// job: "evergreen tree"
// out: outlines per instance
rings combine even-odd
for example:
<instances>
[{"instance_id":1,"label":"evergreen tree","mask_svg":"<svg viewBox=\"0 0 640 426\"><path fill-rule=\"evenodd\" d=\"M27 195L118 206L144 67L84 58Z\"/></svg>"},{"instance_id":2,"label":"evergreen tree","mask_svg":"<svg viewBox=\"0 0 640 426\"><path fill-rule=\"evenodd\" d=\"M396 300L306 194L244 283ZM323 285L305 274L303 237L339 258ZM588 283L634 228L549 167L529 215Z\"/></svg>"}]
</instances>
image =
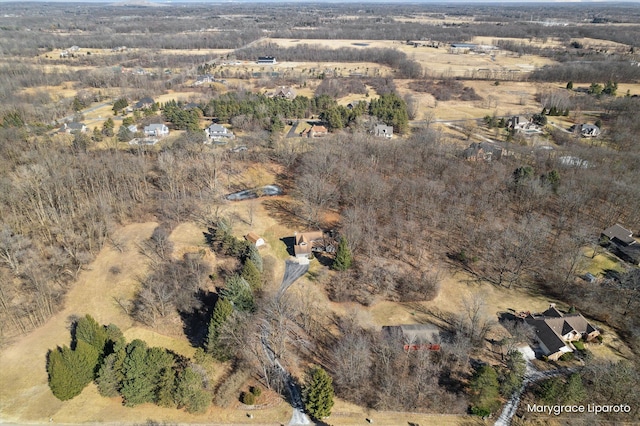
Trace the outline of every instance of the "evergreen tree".
<instances>
[{"instance_id":1,"label":"evergreen tree","mask_svg":"<svg viewBox=\"0 0 640 426\"><path fill-rule=\"evenodd\" d=\"M262 277L260 272L253 262L249 259L247 259L244 264L241 275L250 285L252 290L256 291L262 287Z\"/></svg>"},{"instance_id":2,"label":"evergreen tree","mask_svg":"<svg viewBox=\"0 0 640 426\"><path fill-rule=\"evenodd\" d=\"M226 358L224 353L219 346L220 329L222 326L233 312L233 305L227 299L218 299L213 311L208 330L208 334L206 344L206 350L216 358L222 360Z\"/></svg>"},{"instance_id":3,"label":"evergreen tree","mask_svg":"<svg viewBox=\"0 0 640 426\"><path fill-rule=\"evenodd\" d=\"M566 86L566 89L569 90L573 90L573 81L569 81Z\"/></svg>"},{"instance_id":4,"label":"evergreen tree","mask_svg":"<svg viewBox=\"0 0 640 426\"><path fill-rule=\"evenodd\" d=\"M126 353L123 348L120 351L112 353L105 358L97 374L96 383L100 395L107 397L114 397L118 395L123 380L122 367Z\"/></svg>"},{"instance_id":5,"label":"evergreen tree","mask_svg":"<svg viewBox=\"0 0 640 426\"><path fill-rule=\"evenodd\" d=\"M332 379L326 371L320 367L315 367L308 372L305 386L303 390L303 400L305 405L305 409L314 419L321 419L330 415L334 402L333 400L334 394Z\"/></svg>"},{"instance_id":6,"label":"evergreen tree","mask_svg":"<svg viewBox=\"0 0 640 426\"><path fill-rule=\"evenodd\" d=\"M108 118L104 123L103 125L102 134L108 137L110 137L114 135L114 128L115 126L113 121L112 118Z\"/></svg>"},{"instance_id":7,"label":"evergreen tree","mask_svg":"<svg viewBox=\"0 0 640 426\"><path fill-rule=\"evenodd\" d=\"M99 128L97 127L96 126L93 130L93 132L91 138L94 142L99 142L103 140L103 135Z\"/></svg>"},{"instance_id":8,"label":"evergreen tree","mask_svg":"<svg viewBox=\"0 0 640 426\"><path fill-rule=\"evenodd\" d=\"M132 131L128 129L128 127L123 125L119 128L117 136L119 142L129 142L134 136L133 132L130 132Z\"/></svg>"},{"instance_id":9,"label":"evergreen tree","mask_svg":"<svg viewBox=\"0 0 640 426\"><path fill-rule=\"evenodd\" d=\"M516 391L520 388L523 382L526 369L526 362L520 351L512 350L507 354L506 365L506 370L501 380L500 387L500 391L503 396L508 398Z\"/></svg>"},{"instance_id":10,"label":"evergreen tree","mask_svg":"<svg viewBox=\"0 0 640 426\"><path fill-rule=\"evenodd\" d=\"M75 341L82 340L95 348L101 355L104 351L107 340L107 333L104 327L97 322L94 318L87 314L86 316L79 319L78 320L75 327Z\"/></svg>"},{"instance_id":11,"label":"evergreen tree","mask_svg":"<svg viewBox=\"0 0 640 426\"><path fill-rule=\"evenodd\" d=\"M47 369L49 377L49 386L55 397L62 401L69 400L80 394L88 382L85 381L78 372L82 368L79 368L79 361L75 353L68 347L64 346L63 348L58 348L49 352L48 357Z\"/></svg>"},{"instance_id":12,"label":"evergreen tree","mask_svg":"<svg viewBox=\"0 0 640 426\"><path fill-rule=\"evenodd\" d=\"M123 369L124 379L122 384L121 393L124 399L125 405L132 406L147 402L152 402L154 399L155 384L153 378L148 374L147 361L147 346L143 341L136 339L127 346L126 353L126 357L123 364Z\"/></svg>"},{"instance_id":13,"label":"evergreen tree","mask_svg":"<svg viewBox=\"0 0 640 426\"><path fill-rule=\"evenodd\" d=\"M247 259L251 261L255 266L261 274L263 271L263 261L261 256L258 250L254 245L250 245L248 251Z\"/></svg>"},{"instance_id":14,"label":"evergreen tree","mask_svg":"<svg viewBox=\"0 0 640 426\"><path fill-rule=\"evenodd\" d=\"M225 288L221 291L222 297L232 303L235 310L242 311L252 311L255 307L252 290L250 284L242 277L236 274L228 278L225 282Z\"/></svg>"},{"instance_id":15,"label":"evergreen tree","mask_svg":"<svg viewBox=\"0 0 640 426\"><path fill-rule=\"evenodd\" d=\"M160 371L156 393L156 403L161 406L166 407L175 407L176 405L175 399L176 385L176 380L174 368L165 368Z\"/></svg>"},{"instance_id":16,"label":"evergreen tree","mask_svg":"<svg viewBox=\"0 0 640 426\"><path fill-rule=\"evenodd\" d=\"M584 387L582 379L579 373L574 373L570 375L564 388L563 396L563 404L578 404L582 403L586 396L586 391Z\"/></svg>"},{"instance_id":17,"label":"evergreen tree","mask_svg":"<svg viewBox=\"0 0 640 426\"><path fill-rule=\"evenodd\" d=\"M477 370L472 379L471 384L472 395L471 400L471 410L473 414L480 416L487 416L498 409L500 405L499 398L499 386L497 374L494 368L489 365L484 365Z\"/></svg>"},{"instance_id":18,"label":"evergreen tree","mask_svg":"<svg viewBox=\"0 0 640 426\"><path fill-rule=\"evenodd\" d=\"M344 271L350 268L352 264L352 254L348 246L346 238L342 237L338 246L335 259L332 266L334 270Z\"/></svg>"},{"instance_id":19,"label":"evergreen tree","mask_svg":"<svg viewBox=\"0 0 640 426\"><path fill-rule=\"evenodd\" d=\"M211 400L211 395L204 389L202 376L190 366L185 368L179 378L176 390L176 399L180 408L184 407L189 413L203 413L208 407Z\"/></svg>"}]
</instances>

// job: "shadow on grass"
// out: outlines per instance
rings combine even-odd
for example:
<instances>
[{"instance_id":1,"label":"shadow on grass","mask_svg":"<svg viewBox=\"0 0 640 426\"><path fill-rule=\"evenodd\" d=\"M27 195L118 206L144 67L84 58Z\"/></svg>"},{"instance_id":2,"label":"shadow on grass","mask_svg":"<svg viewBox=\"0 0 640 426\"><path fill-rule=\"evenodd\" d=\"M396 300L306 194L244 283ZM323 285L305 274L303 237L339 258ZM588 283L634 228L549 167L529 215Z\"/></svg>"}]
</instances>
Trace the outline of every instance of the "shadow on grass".
<instances>
[{"instance_id":1,"label":"shadow on grass","mask_svg":"<svg viewBox=\"0 0 640 426\"><path fill-rule=\"evenodd\" d=\"M279 224L287 227L296 228L303 230L307 228L308 224L296 214L298 214L299 207L296 202L280 199L263 200L263 206L270 216L277 220Z\"/></svg>"},{"instance_id":2,"label":"shadow on grass","mask_svg":"<svg viewBox=\"0 0 640 426\"><path fill-rule=\"evenodd\" d=\"M195 296L198 301L198 306L190 311L178 311L183 323L183 330L189 341L193 347L203 347L207 336L209 323L213 309L218 299L218 294L207 291L201 290Z\"/></svg>"}]
</instances>

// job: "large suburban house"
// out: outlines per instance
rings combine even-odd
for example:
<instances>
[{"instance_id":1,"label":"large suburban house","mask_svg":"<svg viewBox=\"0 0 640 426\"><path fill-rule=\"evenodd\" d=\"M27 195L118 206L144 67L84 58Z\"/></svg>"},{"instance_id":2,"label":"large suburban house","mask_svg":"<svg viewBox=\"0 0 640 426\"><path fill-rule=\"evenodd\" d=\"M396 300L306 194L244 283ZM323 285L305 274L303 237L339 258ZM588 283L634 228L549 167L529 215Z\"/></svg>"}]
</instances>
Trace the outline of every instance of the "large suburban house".
<instances>
[{"instance_id":1,"label":"large suburban house","mask_svg":"<svg viewBox=\"0 0 640 426\"><path fill-rule=\"evenodd\" d=\"M590 124L577 124L570 127L569 130L572 132L579 133L583 137L596 137L600 135L601 131L596 125Z\"/></svg>"},{"instance_id":2,"label":"large suburban house","mask_svg":"<svg viewBox=\"0 0 640 426\"><path fill-rule=\"evenodd\" d=\"M232 139L236 136L229 130L225 127L219 124L213 123L205 131L205 132L209 138L215 141L218 141L226 139Z\"/></svg>"},{"instance_id":3,"label":"large suburban house","mask_svg":"<svg viewBox=\"0 0 640 426\"><path fill-rule=\"evenodd\" d=\"M462 154L464 159L471 161L486 161L499 160L502 156L502 148L494 144L486 142L481 142L479 143L472 143L468 148L464 150Z\"/></svg>"},{"instance_id":4,"label":"large suburban house","mask_svg":"<svg viewBox=\"0 0 640 426\"><path fill-rule=\"evenodd\" d=\"M152 108L155 103L155 102L152 98L148 97L145 97L141 99L135 104L134 104L133 108L137 110L144 109Z\"/></svg>"},{"instance_id":5,"label":"large suburban house","mask_svg":"<svg viewBox=\"0 0 640 426\"><path fill-rule=\"evenodd\" d=\"M374 135L378 137L384 137L390 139L393 137L393 127L382 124L377 124L374 128Z\"/></svg>"},{"instance_id":6,"label":"large suburban house","mask_svg":"<svg viewBox=\"0 0 640 426\"><path fill-rule=\"evenodd\" d=\"M257 63L257 64L266 65L272 65L277 63L275 57L267 56L262 56L258 58Z\"/></svg>"},{"instance_id":7,"label":"large suburban house","mask_svg":"<svg viewBox=\"0 0 640 426\"><path fill-rule=\"evenodd\" d=\"M535 333L535 337L544 355L550 360L557 361L563 354L571 352L576 348L570 343L582 339L590 342L601 333L592 325L579 313L569 314L564 314L555 308L555 304L551 304L547 310L539 314L535 314L527 313L524 318L525 322L531 326Z\"/></svg>"},{"instance_id":8,"label":"large suburban house","mask_svg":"<svg viewBox=\"0 0 640 426\"><path fill-rule=\"evenodd\" d=\"M440 351L440 335L441 331L440 328L432 324L411 324L409 325L387 326L382 326L382 335L389 340L402 346L405 351L418 350L423 350Z\"/></svg>"},{"instance_id":9,"label":"large suburban house","mask_svg":"<svg viewBox=\"0 0 640 426\"><path fill-rule=\"evenodd\" d=\"M294 244L293 248L295 257L298 258L309 258L309 257L313 251L321 251L325 250L326 244L324 233L321 231L313 231L315 232L297 233L294 234Z\"/></svg>"},{"instance_id":10,"label":"large suburban house","mask_svg":"<svg viewBox=\"0 0 640 426\"><path fill-rule=\"evenodd\" d=\"M60 133L69 133L67 134L76 133L86 133L87 129L86 125L83 123L76 122L73 122L69 123L64 123L59 130Z\"/></svg>"},{"instance_id":11,"label":"large suburban house","mask_svg":"<svg viewBox=\"0 0 640 426\"><path fill-rule=\"evenodd\" d=\"M507 119L506 126L507 128L519 133L528 134L535 134L542 133L542 127L532 121L532 120L522 116L513 116Z\"/></svg>"},{"instance_id":12,"label":"large suburban house","mask_svg":"<svg viewBox=\"0 0 640 426\"><path fill-rule=\"evenodd\" d=\"M281 86L277 88L273 94L273 97L276 97L288 99L293 99L296 97L296 93L294 89L290 87L286 86Z\"/></svg>"},{"instance_id":13,"label":"large suburban house","mask_svg":"<svg viewBox=\"0 0 640 426\"><path fill-rule=\"evenodd\" d=\"M159 123L155 123L144 127L144 134L147 136L161 137L165 136L169 134L169 129L165 124Z\"/></svg>"},{"instance_id":14,"label":"large suburban house","mask_svg":"<svg viewBox=\"0 0 640 426\"><path fill-rule=\"evenodd\" d=\"M640 245L634 237L632 232L619 224L616 224L604 230L601 234L601 239L609 243L608 247L610 251L623 260L635 265L640 265Z\"/></svg>"},{"instance_id":15,"label":"large suburban house","mask_svg":"<svg viewBox=\"0 0 640 426\"><path fill-rule=\"evenodd\" d=\"M312 138L321 137L328 135L328 130L325 126L319 125L314 125L310 128L306 129L305 130L301 132L301 136L304 137Z\"/></svg>"}]
</instances>

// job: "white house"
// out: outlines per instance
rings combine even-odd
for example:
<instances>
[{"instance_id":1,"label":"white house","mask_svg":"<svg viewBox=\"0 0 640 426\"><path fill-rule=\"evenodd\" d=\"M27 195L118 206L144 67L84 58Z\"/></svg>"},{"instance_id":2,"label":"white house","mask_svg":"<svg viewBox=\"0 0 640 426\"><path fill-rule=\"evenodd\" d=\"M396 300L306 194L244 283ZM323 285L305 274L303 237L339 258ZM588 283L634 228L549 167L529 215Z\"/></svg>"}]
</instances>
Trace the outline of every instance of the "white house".
<instances>
[{"instance_id":1,"label":"white house","mask_svg":"<svg viewBox=\"0 0 640 426\"><path fill-rule=\"evenodd\" d=\"M393 137L393 127L382 124L377 124L374 128L374 135L378 137L384 137L389 139Z\"/></svg>"},{"instance_id":2,"label":"white house","mask_svg":"<svg viewBox=\"0 0 640 426\"><path fill-rule=\"evenodd\" d=\"M169 134L169 128L165 125L161 123L155 123L144 127L144 134L147 136L163 137Z\"/></svg>"},{"instance_id":3,"label":"white house","mask_svg":"<svg viewBox=\"0 0 640 426\"><path fill-rule=\"evenodd\" d=\"M235 137L233 133L225 127L221 125L213 123L205 131L209 138L213 140L219 140L227 138L232 139Z\"/></svg>"}]
</instances>

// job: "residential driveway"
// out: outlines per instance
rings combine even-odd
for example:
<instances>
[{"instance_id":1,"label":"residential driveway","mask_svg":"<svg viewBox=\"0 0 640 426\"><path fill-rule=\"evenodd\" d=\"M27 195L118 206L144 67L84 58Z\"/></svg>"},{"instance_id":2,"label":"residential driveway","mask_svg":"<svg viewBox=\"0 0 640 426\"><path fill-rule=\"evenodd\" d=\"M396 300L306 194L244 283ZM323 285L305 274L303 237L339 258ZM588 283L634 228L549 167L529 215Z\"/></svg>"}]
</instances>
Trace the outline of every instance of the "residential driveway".
<instances>
[{"instance_id":1,"label":"residential driveway","mask_svg":"<svg viewBox=\"0 0 640 426\"><path fill-rule=\"evenodd\" d=\"M275 355L273 349L268 345L270 329L269 325L266 321L262 328L261 339L263 348L271 364L276 366L281 371L285 378L290 396L290 399L293 409L292 417L287 426L309 425L312 423L305 413L300 391L293 378L282 365ZM309 268L309 264L302 264L288 259L285 263L285 270L281 286L276 296L279 300L290 286L307 272Z\"/></svg>"},{"instance_id":2,"label":"residential driveway","mask_svg":"<svg viewBox=\"0 0 640 426\"><path fill-rule=\"evenodd\" d=\"M494 424L494 426L509 426L517 410L522 395L526 387L532 383L546 379L573 372L576 369L566 369L568 368L546 371L540 371L535 368L531 361L536 358L533 351L529 346L518 348L518 350L522 353L526 363L526 370L523 384L520 389L515 392L508 401L500 415Z\"/></svg>"},{"instance_id":3,"label":"residential driveway","mask_svg":"<svg viewBox=\"0 0 640 426\"><path fill-rule=\"evenodd\" d=\"M309 269L309 264L302 264L288 259L285 263L285 270L281 286L278 292L278 298L282 296L287 289L298 279L304 275Z\"/></svg>"}]
</instances>

